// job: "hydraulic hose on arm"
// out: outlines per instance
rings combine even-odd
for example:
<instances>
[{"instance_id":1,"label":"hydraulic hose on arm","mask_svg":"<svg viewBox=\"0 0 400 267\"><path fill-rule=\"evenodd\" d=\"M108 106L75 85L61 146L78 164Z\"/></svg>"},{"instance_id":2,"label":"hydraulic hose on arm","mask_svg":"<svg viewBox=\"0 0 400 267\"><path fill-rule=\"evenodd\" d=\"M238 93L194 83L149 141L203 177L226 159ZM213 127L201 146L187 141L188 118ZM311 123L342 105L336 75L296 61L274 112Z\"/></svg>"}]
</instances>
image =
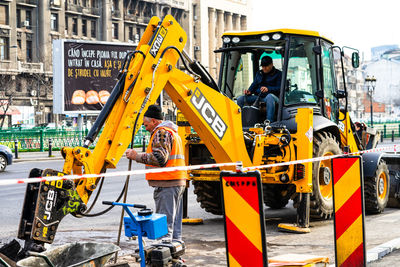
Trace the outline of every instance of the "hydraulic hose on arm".
<instances>
[{"instance_id":1,"label":"hydraulic hose on arm","mask_svg":"<svg viewBox=\"0 0 400 267\"><path fill-rule=\"evenodd\" d=\"M123 68L120 73L122 73L119 78L119 79L106 103L102 109L98 117L90 130L88 134L85 138L84 145L85 148L88 148L91 143L93 143L97 136L101 130L107 118L115 104L118 99L122 93L124 89L125 84L125 80L127 73L127 69L132 59L135 54L139 53L145 57L144 53L138 50L126 56L130 59L124 61ZM129 88L133 87L136 81L136 80L132 82Z\"/></svg>"},{"instance_id":2,"label":"hydraulic hose on arm","mask_svg":"<svg viewBox=\"0 0 400 267\"><path fill-rule=\"evenodd\" d=\"M96 138L116 101L123 91L125 78L126 76L127 70L133 57L136 53L140 53L145 57L144 53L140 51L134 51L126 56L121 69L118 82L114 88L110 97L106 104L102 110L94 125L85 139L85 147L87 148ZM87 212L81 215L85 217L94 217L102 215L106 213L115 206L111 206L100 212L92 214L89 213L95 205L102 189L104 181L104 177L102 177L100 183L98 190L93 202ZM127 181L116 201L119 202L127 188ZM128 91L135 85L136 80L129 86ZM135 133L137 123L137 119L136 119L133 133ZM132 137L131 148L133 145L134 135ZM131 160L129 166L129 170L131 170ZM103 168L102 172L105 172L105 169ZM80 217L80 215L73 216ZM113 99L110 98L113 96Z\"/></svg>"}]
</instances>

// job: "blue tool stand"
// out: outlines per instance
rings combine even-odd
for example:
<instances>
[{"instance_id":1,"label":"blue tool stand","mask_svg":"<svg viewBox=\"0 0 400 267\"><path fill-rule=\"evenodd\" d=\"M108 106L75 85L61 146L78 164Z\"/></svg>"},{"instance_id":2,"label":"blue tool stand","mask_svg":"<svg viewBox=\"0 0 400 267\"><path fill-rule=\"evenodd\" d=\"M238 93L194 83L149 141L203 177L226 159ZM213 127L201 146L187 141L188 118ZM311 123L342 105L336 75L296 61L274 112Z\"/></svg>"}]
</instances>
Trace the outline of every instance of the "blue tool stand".
<instances>
[{"instance_id":1,"label":"blue tool stand","mask_svg":"<svg viewBox=\"0 0 400 267\"><path fill-rule=\"evenodd\" d=\"M117 205L122 206L129 216L130 217L124 217L125 232L125 236L129 237L136 236L138 237L139 248L139 252L141 260L141 267L145 267L146 263L142 241L142 237L146 237L150 239L157 239L167 234L168 232L167 220L166 215L160 214L152 213L151 209L146 209L146 205L133 204L121 203L117 202L103 201L103 204L110 205ZM142 209L138 212L134 213L128 207L138 208Z\"/></svg>"}]
</instances>

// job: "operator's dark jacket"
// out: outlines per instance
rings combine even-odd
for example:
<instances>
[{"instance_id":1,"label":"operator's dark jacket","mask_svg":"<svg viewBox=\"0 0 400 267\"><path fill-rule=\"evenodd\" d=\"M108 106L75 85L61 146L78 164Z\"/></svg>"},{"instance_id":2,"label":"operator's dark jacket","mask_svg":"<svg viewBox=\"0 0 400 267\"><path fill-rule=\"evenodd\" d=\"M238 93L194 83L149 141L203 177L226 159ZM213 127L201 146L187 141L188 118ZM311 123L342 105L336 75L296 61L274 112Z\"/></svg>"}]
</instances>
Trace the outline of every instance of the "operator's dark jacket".
<instances>
[{"instance_id":1,"label":"operator's dark jacket","mask_svg":"<svg viewBox=\"0 0 400 267\"><path fill-rule=\"evenodd\" d=\"M261 93L260 88L265 85L268 89L268 93L262 93L260 97L263 98L269 93L273 93L275 95L279 98L281 81L282 77L282 72L274 67L273 68L270 72L266 74L261 70L256 73L256 76L253 82L250 86L248 90L253 94L258 95Z\"/></svg>"}]
</instances>

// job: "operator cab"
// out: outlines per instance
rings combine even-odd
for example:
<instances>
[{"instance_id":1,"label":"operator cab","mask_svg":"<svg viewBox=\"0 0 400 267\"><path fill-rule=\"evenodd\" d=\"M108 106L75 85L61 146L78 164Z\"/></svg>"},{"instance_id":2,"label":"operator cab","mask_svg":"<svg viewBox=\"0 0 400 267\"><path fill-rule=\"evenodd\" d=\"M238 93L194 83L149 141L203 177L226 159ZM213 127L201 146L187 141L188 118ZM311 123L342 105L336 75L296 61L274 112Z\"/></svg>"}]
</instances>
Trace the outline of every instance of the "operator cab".
<instances>
[{"instance_id":1,"label":"operator cab","mask_svg":"<svg viewBox=\"0 0 400 267\"><path fill-rule=\"evenodd\" d=\"M239 96L243 95L244 90L249 88L259 70L261 58L266 55L270 56L276 69L282 71L279 102L275 110L275 123L283 124L292 132L296 131L295 117L297 113L297 109L301 107L312 107L315 116L323 117L332 124L337 124L339 117L339 99L337 91L334 63L334 50L332 46L332 42L322 37L317 32L285 29L280 30L261 32L233 32L225 33L223 37L223 47L216 52L223 52L221 64L221 75L219 81L219 87L221 91L233 100L237 100ZM265 125L265 103L261 103L256 107L242 109L242 119L243 129L247 130L257 124ZM254 112L254 108L258 108L258 112Z\"/></svg>"}]
</instances>

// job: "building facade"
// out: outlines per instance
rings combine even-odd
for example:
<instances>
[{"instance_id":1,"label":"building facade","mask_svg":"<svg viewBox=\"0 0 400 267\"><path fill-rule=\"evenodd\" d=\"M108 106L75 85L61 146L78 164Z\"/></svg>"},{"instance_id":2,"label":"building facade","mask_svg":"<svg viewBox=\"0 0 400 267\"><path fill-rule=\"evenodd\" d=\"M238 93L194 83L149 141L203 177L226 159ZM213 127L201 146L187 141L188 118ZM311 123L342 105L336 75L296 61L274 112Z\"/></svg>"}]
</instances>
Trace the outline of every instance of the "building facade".
<instances>
[{"instance_id":1,"label":"building facade","mask_svg":"<svg viewBox=\"0 0 400 267\"><path fill-rule=\"evenodd\" d=\"M192 54L194 58L201 62L215 79L218 77L219 71L219 66L221 55L213 52L215 50L222 47L222 34L226 31L236 31L247 30L247 19L250 13L251 7L251 3L247 0L192 0L192 13L190 19L193 20L191 34L190 36L192 40Z\"/></svg>"},{"instance_id":2,"label":"building facade","mask_svg":"<svg viewBox=\"0 0 400 267\"><path fill-rule=\"evenodd\" d=\"M83 0L0 0L0 117L6 117L11 106L17 106L30 107L33 112L32 118L28 118L21 123L38 124L53 122L58 122L58 116L53 115L52 62L52 42L56 39L75 39L93 41L126 42L138 43L151 17L156 16L163 17L167 14L172 14L188 33L190 31L189 22L191 2L190 0ZM8 118L5 122L4 126L10 126L12 119ZM189 40L187 47L191 47Z\"/></svg>"}]
</instances>

